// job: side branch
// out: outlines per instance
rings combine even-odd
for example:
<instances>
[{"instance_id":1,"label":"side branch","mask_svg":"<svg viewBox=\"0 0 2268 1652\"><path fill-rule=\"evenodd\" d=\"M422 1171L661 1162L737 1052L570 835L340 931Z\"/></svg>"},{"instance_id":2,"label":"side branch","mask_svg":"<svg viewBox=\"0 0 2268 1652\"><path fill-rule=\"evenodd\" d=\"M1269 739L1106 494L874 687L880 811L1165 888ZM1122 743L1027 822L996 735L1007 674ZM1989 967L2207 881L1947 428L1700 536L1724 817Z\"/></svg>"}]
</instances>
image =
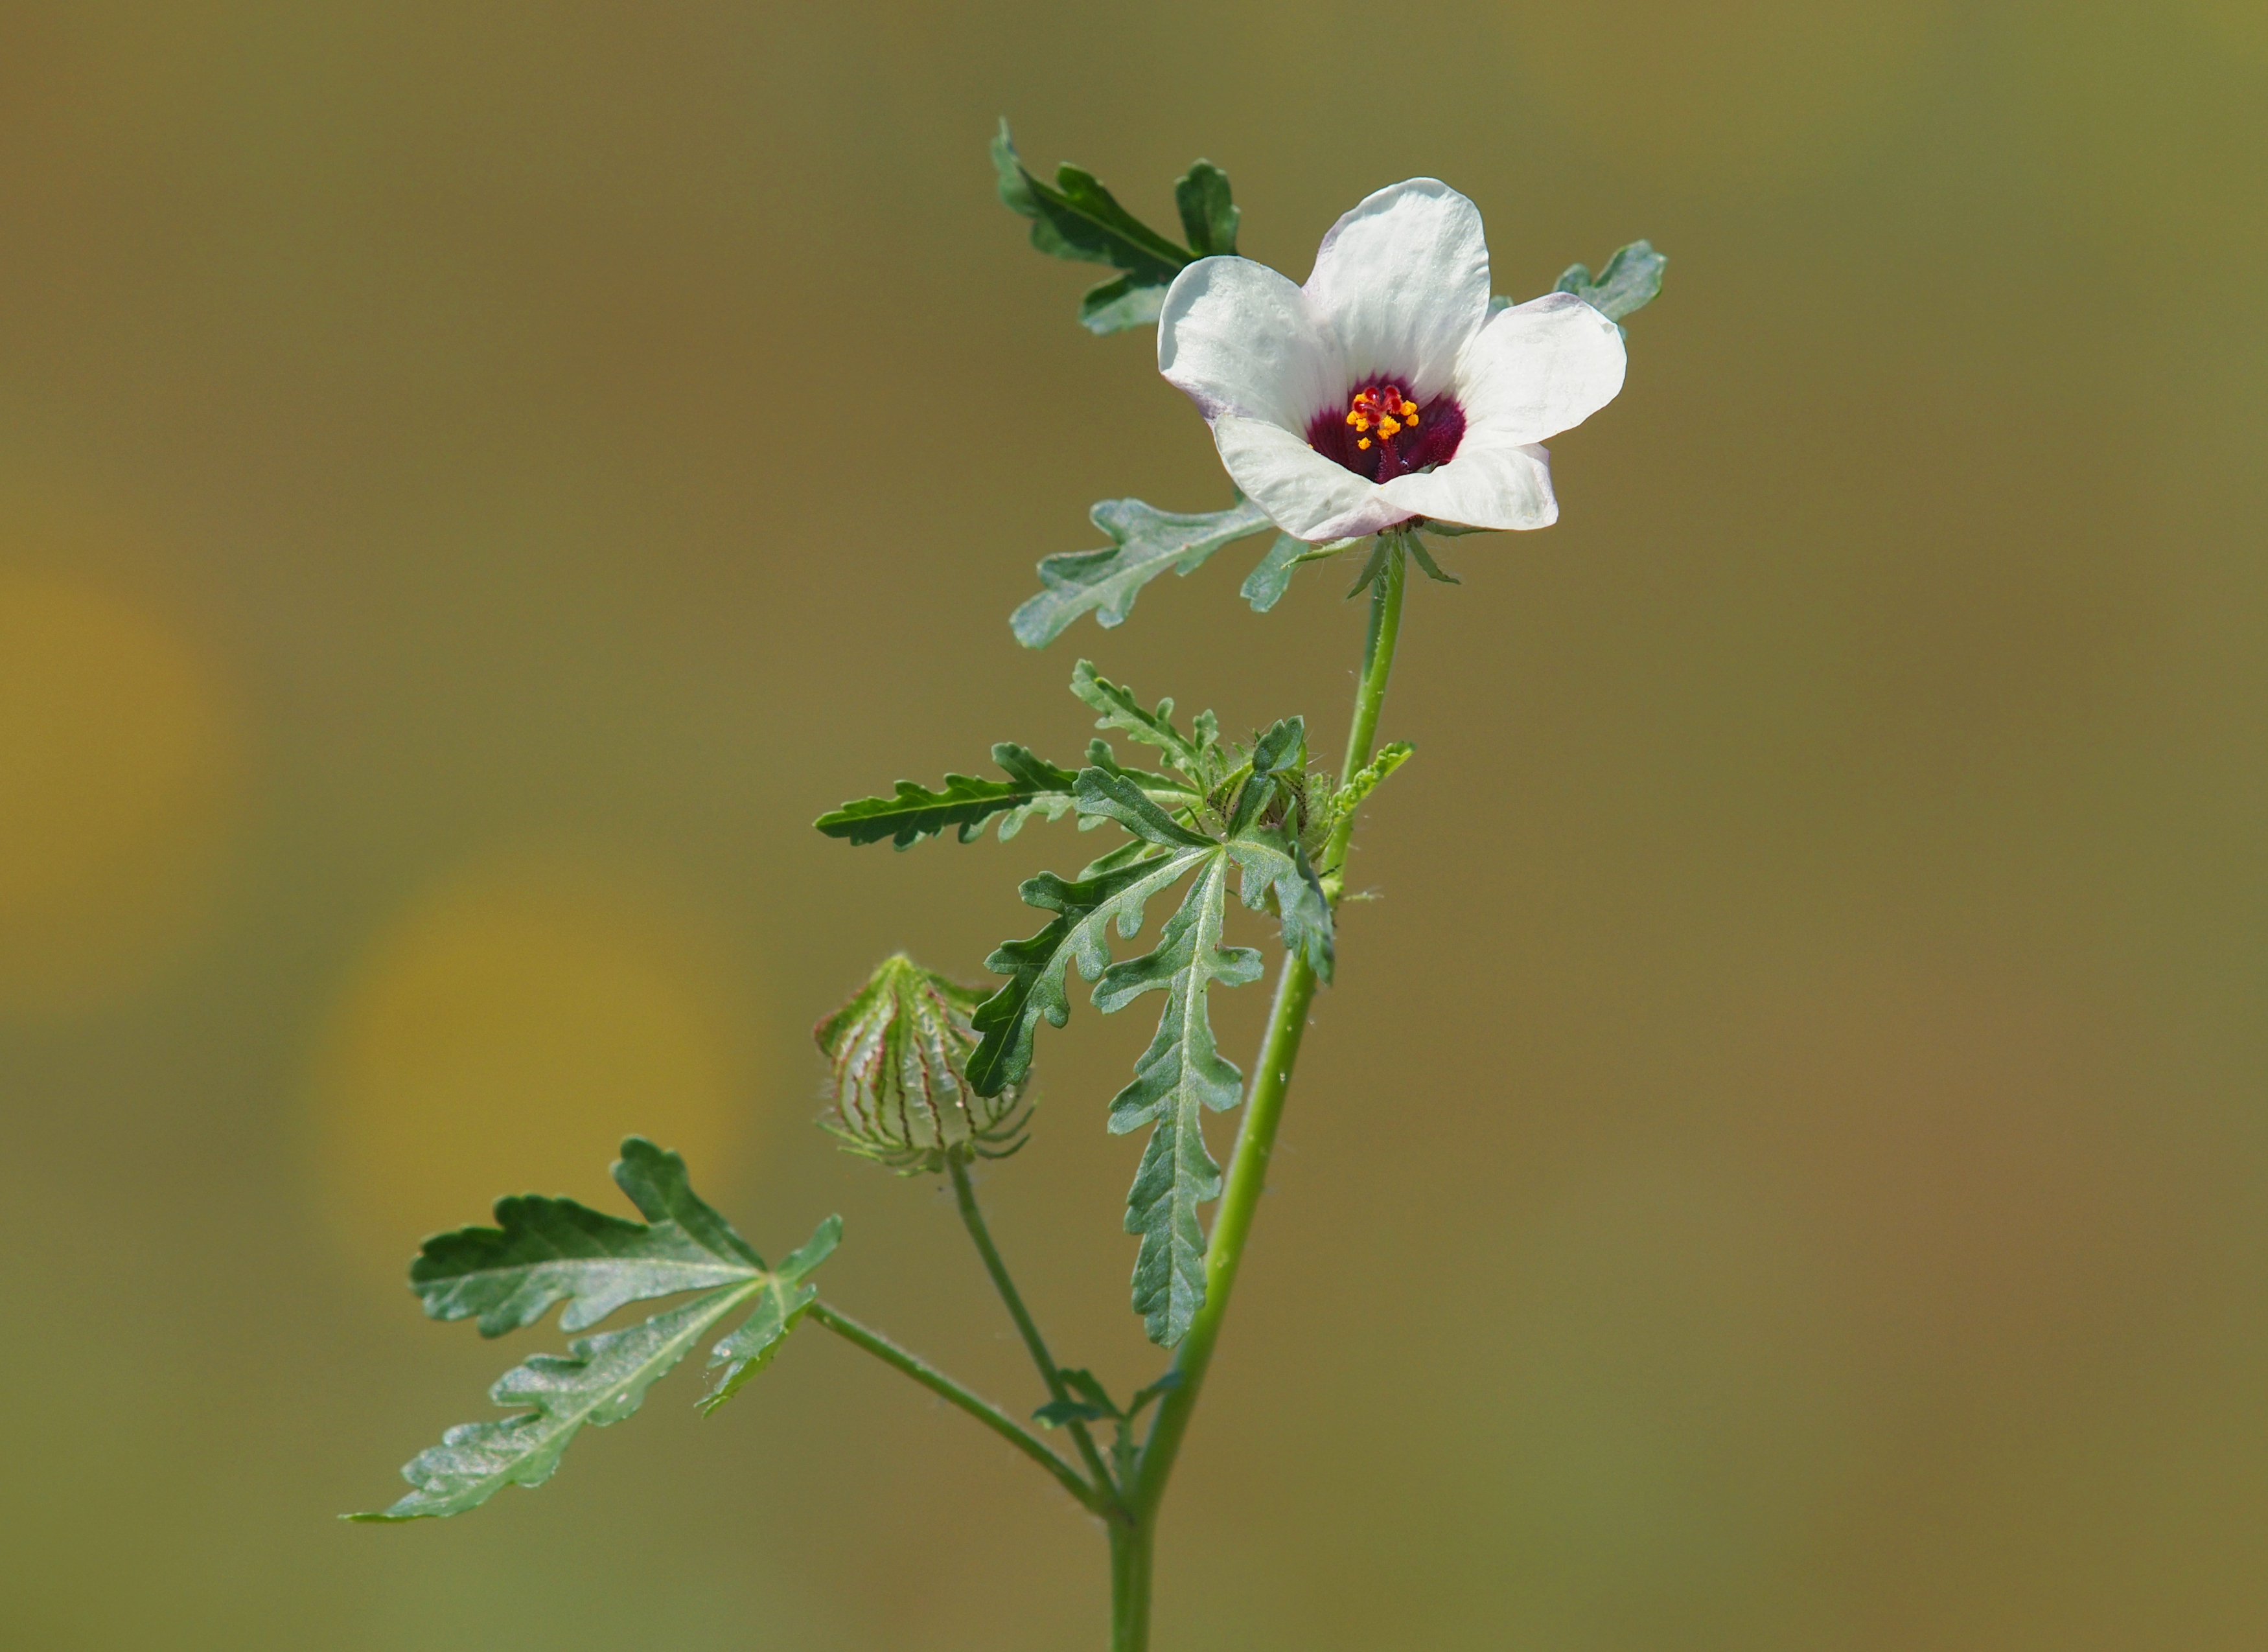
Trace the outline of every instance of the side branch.
<instances>
[{"instance_id":1,"label":"side branch","mask_svg":"<svg viewBox=\"0 0 2268 1652\"><path fill-rule=\"evenodd\" d=\"M1061 1403L1071 1398L1039 1328L1027 1310L989 1232L966 1165L958 1157L947 1161L961 1215L991 1279L1034 1362L1052 1400ZM1120 1488L1108 1472L1086 1422L1073 1418L1068 1427L1095 1487L1110 1493L1114 1503L1120 1502Z\"/></svg>"},{"instance_id":2,"label":"side branch","mask_svg":"<svg viewBox=\"0 0 2268 1652\"><path fill-rule=\"evenodd\" d=\"M1115 1501L1090 1484L1040 1439L993 1404L976 1395L879 1333L843 1314L823 1302L814 1302L807 1311L809 1317L853 1344L902 1372L986 1426L1050 1473L1075 1500L1092 1512L1108 1518L1114 1513Z\"/></svg>"}]
</instances>

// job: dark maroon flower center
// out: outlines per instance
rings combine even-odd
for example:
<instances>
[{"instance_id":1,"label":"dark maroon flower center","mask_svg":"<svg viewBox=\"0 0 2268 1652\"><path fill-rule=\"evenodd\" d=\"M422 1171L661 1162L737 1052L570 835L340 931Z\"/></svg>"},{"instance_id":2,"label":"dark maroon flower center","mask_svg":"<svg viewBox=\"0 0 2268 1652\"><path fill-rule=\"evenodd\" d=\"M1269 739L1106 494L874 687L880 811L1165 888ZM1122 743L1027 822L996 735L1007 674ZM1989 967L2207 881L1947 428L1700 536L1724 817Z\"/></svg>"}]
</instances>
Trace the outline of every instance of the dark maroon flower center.
<instances>
[{"instance_id":1,"label":"dark maroon flower center","mask_svg":"<svg viewBox=\"0 0 2268 1652\"><path fill-rule=\"evenodd\" d=\"M1419 405L1397 380L1374 379L1353 389L1344 409L1326 408L1310 420L1306 436L1310 447L1353 473L1378 483L1448 461L1457 450L1466 426L1462 408L1446 395Z\"/></svg>"}]
</instances>

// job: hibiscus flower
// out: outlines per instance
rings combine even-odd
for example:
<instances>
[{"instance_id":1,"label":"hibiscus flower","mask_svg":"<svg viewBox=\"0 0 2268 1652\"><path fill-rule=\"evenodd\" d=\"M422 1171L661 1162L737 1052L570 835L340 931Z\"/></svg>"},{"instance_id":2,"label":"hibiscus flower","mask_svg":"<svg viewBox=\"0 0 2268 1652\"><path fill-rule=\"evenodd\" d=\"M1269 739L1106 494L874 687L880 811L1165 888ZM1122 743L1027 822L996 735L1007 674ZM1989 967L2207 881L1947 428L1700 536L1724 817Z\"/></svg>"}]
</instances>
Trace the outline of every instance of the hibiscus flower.
<instances>
[{"instance_id":1,"label":"hibiscus flower","mask_svg":"<svg viewBox=\"0 0 2268 1652\"><path fill-rule=\"evenodd\" d=\"M1376 192L1343 217L1325 237L1304 287L1261 263L1232 255L1204 258L1183 268L1167 294L1158 329L1160 371L1198 405L1232 479L1283 531L1312 542L1366 535L1422 518L1469 528L1527 529L1549 525L1557 516L1543 439L1579 424L1620 391L1625 355L1616 324L1573 294L1557 293L1491 313L1491 269L1480 214L1469 200L1434 179L1416 179Z\"/></svg>"}]
</instances>

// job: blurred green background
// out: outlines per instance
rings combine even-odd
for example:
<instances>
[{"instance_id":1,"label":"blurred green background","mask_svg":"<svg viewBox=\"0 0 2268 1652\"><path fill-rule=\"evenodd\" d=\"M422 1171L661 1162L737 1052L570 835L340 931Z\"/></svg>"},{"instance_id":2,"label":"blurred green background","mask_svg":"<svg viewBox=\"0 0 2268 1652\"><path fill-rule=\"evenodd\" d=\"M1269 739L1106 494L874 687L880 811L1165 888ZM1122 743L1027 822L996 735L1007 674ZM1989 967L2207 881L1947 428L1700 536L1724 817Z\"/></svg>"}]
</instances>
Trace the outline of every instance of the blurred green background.
<instances>
[{"instance_id":1,"label":"blurred green background","mask_svg":"<svg viewBox=\"0 0 2268 1652\"><path fill-rule=\"evenodd\" d=\"M436 4L17 4L0 11L0 1203L11 1437L0 1515L0 1612L22 1648L1055 1648L1101 1643L1103 1549L1053 1487L902 1380L817 1333L705 1424L681 1372L629 1424L584 1438L555 1482L448 1524L342 1526L552 1327L497 1344L423 1320L399 1274L416 1238L525 1186L604 1200L614 1142L634 1127L665 1140L768 1251L845 1215L828 1295L1023 1407L1039 1398L944 1200L834 1154L816 1132L812 1022L895 946L974 980L990 945L1035 925L1013 885L1085 857L1065 826L998 844L851 853L806 824L843 797L980 762L995 738L1076 753L1086 718L1061 689L1076 657L1241 731L1297 709L1336 747L1362 626L1335 566L1256 617L1234 595L1259 540L1035 656L1004 621L1100 496L1211 509L1228 495L1198 420L1154 374L1147 334L1094 341L1071 319L1087 271L1036 258L992 195L983 143L1005 112L1035 165L1074 157L1151 217L1200 152L1234 178L1249 253L1303 276L1322 229L1369 189L1430 172L1480 202L1503 290L1524 297L1641 234L1672 255L1666 297L1635 319L1624 398L1556 445L1561 525L1451 546L1462 588L1417 587L1384 732L1421 751L1369 811L1336 988L1322 1002L1245 1284L1162 1536L1158 1635L1166 1648L2255 1648L2268 1641L2267 569L2261 530L2268 15L2256 1L1694 5ZM1145 1029L1086 1012L1042 1043L1036 1141L985 1180L997 1231L1064 1354L1129 1385L1158 1366L1126 1307L1120 1204L1138 1150L1101 1122ZM1247 1061L1265 1004L1263 988L1220 995L1225 1044Z\"/></svg>"}]
</instances>

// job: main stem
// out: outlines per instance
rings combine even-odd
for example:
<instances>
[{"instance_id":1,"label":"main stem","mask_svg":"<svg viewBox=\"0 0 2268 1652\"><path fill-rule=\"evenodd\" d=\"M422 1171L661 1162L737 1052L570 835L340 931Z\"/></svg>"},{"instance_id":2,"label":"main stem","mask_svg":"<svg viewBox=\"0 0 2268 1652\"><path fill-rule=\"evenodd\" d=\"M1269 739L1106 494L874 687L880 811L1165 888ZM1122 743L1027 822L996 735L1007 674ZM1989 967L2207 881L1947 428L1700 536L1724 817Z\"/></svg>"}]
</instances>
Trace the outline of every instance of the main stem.
<instances>
[{"instance_id":1,"label":"main stem","mask_svg":"<svg viewBox=\"0 0 2268 1652\"><path fill-rule=\"evenodd\" d=\"M1287 952L1218 1214L1208 1239L1206 1299L1180 1345L1174 1364L1181 1384L1161 1399L1129 1497L1134 1528L1123 1533L1113 1528L1113 1652L1145 1652L1147 1643L1150 1565L1156 1514L1202 1388L1230 1301L1265 1180L1277 1133L1318 980L1300 952ZM1395 657L1406 583L1406 554L1398 542L1390 547L1373 590L1361 677L1341 779L1344 785L1369 761ZM1334 831L1323 855L1325 894L1336 907L1344 885L1344 862L1355 823L1351 813Z\"/></svg>"}]
</instances>

